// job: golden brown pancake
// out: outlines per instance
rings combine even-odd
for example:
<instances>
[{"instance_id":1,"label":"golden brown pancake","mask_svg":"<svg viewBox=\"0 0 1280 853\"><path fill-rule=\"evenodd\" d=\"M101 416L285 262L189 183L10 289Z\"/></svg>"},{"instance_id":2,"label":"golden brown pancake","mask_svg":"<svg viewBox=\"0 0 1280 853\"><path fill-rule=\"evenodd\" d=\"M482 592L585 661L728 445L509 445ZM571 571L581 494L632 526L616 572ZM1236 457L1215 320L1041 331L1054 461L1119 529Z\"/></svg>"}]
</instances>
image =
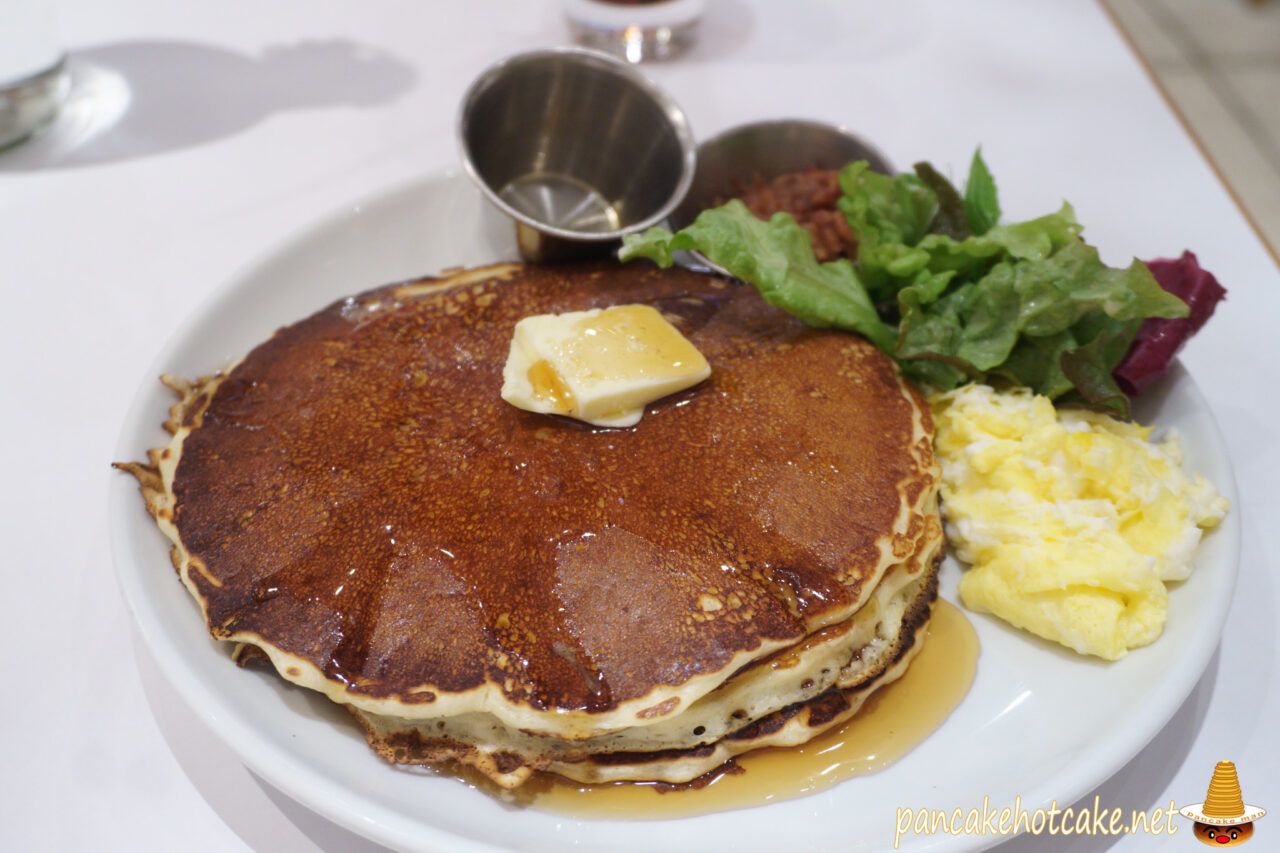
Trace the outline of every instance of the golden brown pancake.
<instances>
[{"instance_id":1,"label":"golden brown pancake","mask_svg":"<svg viewBox=\"0 0 1280 853\"><path fill-rule=\"evenodd\" d=\"M371 714L351 708L373 749L391 763L438 765L453 762L472 767L502 787L517 787L539 769L580 782L655 781L676 784L692 782L731 758L758 747L798 745L850 719L875 691L899 678L919 649L936 598L939 549L932 547L927 564L911 574L911 581L893 592L893 612L879 622L871 639L846 653L843 665L831 665L830 677L799 678L790 701L780 700L762 711L745 701L760 697L759 683L739 684L745 677L741 672L685 712L657 726L642 727L586 740L567 740L528 734L465 718L413 720ZM751 666L756 670L790 665L787 659L801 652L788 650Z\"/></svg>"},{"instance_id":2,"label":"golden brown pancake","mask_svg":"<svg viewBox=\"0 0 1280 853\"><path fill-rule=\"evenodd\" d=\"M547 771L577 782L661 781L676 784L691 782L739 755L766 746L783 747L803 744L851 719L875 692L901 677L921 647L936 596L936 574L930 573L929 582L918 587L896 639L886 650L873 675L849 687L834 687L813 698L794 703L756 720L719 740L690 748L644 752L595 755L572 761L557 760L545 765Z\"/></svg>"},{"instance_id":3,"label":"golden brown pancake","mask_svg":"<svg viewBox=\"0 0 1280 853\"><path fill-rule=\"evenodd\" d=\"M125 465L139 478L151 512L174 543L174 566L203 609L212 636L258 647L284 677L371 714L414 720L489 715L496 725L573 741L662 725L766 658L805 646L805 640L854 618L889 572L937 546L936 467L929 410L887 357L861 339L804 325L763 302L755 288L689 272L610 264L557 267L503 265L378 289L339 302L280 331L228 371L189 385L170 379L183 398L171 413L172 443L144 465ZM699 386L657 402L634 428L604 429L515 409L498 396L512 329L520 317L631 303L648 303L663 312L710 361L713 376Z\"/></svg>"}]
</instances>

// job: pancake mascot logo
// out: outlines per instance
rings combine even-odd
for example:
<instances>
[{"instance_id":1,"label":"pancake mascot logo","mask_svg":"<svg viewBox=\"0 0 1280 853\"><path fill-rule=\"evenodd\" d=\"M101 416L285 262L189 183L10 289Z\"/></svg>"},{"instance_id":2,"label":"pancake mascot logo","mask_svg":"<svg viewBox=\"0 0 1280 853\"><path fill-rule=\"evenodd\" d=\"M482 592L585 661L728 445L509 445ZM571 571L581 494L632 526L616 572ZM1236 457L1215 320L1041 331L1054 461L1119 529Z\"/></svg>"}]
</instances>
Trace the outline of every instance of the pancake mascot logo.
<instances>
[{"instance_id":1,"label":"pancake mascot logo","mask_svg":"<svg viewBox=\"0 0 1280 853\"><path fill-rule=\"evenodd\" d=\"M1235 765L1229 761L1220 761L1215 767L1204 802L1188 806L1179 810L1182 815L1194 821L1194 833L1196 838L1206 844L1218 847L1236 846L1245 843L1253 836L1255 821L1266 813L1262 808L1244 803Z\"/></svg>"}]
</instances>

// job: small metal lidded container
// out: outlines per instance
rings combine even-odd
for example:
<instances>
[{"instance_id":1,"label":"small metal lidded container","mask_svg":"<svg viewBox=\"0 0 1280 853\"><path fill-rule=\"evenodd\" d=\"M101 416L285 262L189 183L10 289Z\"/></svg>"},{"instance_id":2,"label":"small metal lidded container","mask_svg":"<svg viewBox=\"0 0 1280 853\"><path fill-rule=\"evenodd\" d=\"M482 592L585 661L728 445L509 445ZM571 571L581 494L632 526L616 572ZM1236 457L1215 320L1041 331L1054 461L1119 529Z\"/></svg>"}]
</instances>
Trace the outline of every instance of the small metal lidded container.
<instances>
[{"instance_id":1,"label":"small metal lidded container","mask_svg":"<svg viewBox=\"0 0 1280 853\"><path fill-rule=\"evenodd\" d=\"M584 46L602 50L631 63L671 59L682 55L693 46L704 10L706 0L562 0L567 21L576 42Z\"/></svg>"},{"instance_id":2,"label":"small metal lidded container","mask_svg":"<svg viewBox=\"0 0 1280 853\"><path fill-rule=\"evenodd\" d=\"M580 48L558 48L528 52L499 61L481 74L464 95L457 126L463 166L489 200L516 223L518 245L525 260L539 262L604 255L616 249L621 237L663 222L687 193L695 172L695 142L684 113L670 97L632 67L601 52Z\"/></svg>"}]
</instances>

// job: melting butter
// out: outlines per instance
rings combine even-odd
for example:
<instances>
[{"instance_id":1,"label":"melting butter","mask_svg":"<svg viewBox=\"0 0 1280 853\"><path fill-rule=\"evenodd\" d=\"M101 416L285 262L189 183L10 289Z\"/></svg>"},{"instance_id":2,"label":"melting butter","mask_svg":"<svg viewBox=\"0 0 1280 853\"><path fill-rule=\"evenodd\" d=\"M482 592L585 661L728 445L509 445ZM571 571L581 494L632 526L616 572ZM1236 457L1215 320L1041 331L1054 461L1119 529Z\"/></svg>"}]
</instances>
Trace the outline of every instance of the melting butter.
<instances>
[{"instance_id":1,"label":"melting butter","mask_svg":"<svg viewBox=\"0 0 1280 853\"><path fill-rule=\"evenodd\" d=\"M710 375L710 367L700 352L652 306L635 304L559 314L526 317L517 323L503 376L502 399L527 411L569 416L597 426L614 427L632 426L640 420L648 403L701 382Z\"/></svg>"}]
</instances>

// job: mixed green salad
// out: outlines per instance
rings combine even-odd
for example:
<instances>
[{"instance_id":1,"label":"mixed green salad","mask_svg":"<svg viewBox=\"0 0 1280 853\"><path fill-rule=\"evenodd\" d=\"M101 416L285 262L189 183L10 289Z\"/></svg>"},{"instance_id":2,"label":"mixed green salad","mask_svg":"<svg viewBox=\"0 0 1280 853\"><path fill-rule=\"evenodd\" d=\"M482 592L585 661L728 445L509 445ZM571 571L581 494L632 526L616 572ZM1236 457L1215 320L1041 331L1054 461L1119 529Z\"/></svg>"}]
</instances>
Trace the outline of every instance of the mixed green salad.
<instances>
[{"instance_id":1,"label":"mixed green salad","mask_svg":"<svg viewBox=\"0 0 1280 853\"><path fill-rule=\"evenodd\" d=\"M1130 400L1113 376L1149 318L1186 318L1189 305L1161 285L1143 262L1135 260L1125 268L1108 267L1080 236L1081 227L1068 203L1056 212L1023 222L1002 224L996 185L978 150L973 157L963 194L927 162L915 165L915 172L889 176L871 171L865 161L852 162L838 173L842 196L837 203L857 239L857 260L816 261L808 233L787 213L776 213L768 222L758 219L738 200L702 212L693 224L676 234L657 227L626 238L619 256L624 261L643 256L669 267L677 250L696 250L738 278L757 286L766 300L814 326L838 328L861 334L898 360L907 376L941 391L972 380L1018 383L1057 401L1081 403L1127 417Z\"/></svg>"}]
</instances>

